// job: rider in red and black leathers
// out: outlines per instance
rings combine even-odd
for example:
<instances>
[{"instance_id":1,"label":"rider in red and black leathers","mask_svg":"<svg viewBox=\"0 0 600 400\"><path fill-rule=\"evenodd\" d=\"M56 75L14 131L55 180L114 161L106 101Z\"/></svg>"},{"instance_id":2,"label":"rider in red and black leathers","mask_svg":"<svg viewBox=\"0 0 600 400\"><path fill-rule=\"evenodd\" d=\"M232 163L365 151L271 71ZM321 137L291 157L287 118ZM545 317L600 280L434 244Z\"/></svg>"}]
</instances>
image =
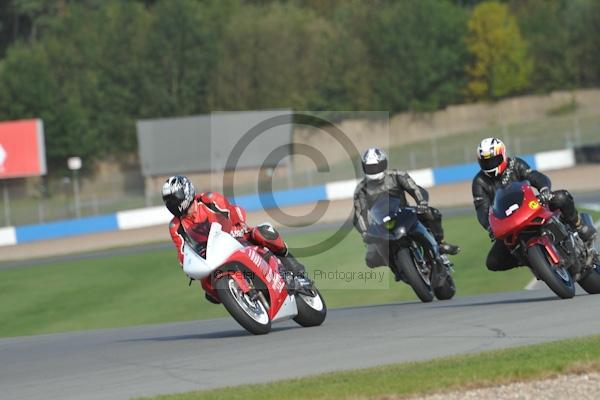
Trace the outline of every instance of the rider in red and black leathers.
<instances>
[{"instance_id":1,"label":"rider in red and black leathers","mask_svg":"<svg viewBox=\"0 0 600 400\"><path fill-rule=\"evenodd\" d=\"M488 217L490 208L494 200L496 190L514 182L526 180L539 191L540 200L549 205L551 210L560 209L563 220L577 230L584 241L588 239L589 228L581 223L572 195L566 190L551 191L551 181L547 176L531 168L523 159L507 157L504 143L496 138L487 138L482 141L478 149L478 159L482 170L474 178L472 184L472 193L478 220L482 227L486 229L492 238ZM521 264L517 258L511 254L503 241L496 239L487 257L486 265L489 270L498 271L511 269Z\"/></svg>"},{"instance_id":2,"label":"rider in red and black leathers","mask_svg":"<svg viewBox=\"0 0 600 400\"><path fill-rule=\"evenodd\" d=\"M196 195L193 186L187 177L181 176L175 176L168 179L163 187L163 199L168 209L174 216L169 225L171 237L177 249L179 262L183 265L183 247L187 237L200 257L205 257L208 237L212 223L217 222L222 225L222 230L229 233L242 242L255 244L267 248L281 260L286 272L291 272L293 276L305 276L304 266L295 259L288 251L287 245L277 231L271 226L266 224L253 227L249 227L246 222L246 213L243 208L231 204L222 194L215 192L207 192Z\"/></svg>"}]
</instances>

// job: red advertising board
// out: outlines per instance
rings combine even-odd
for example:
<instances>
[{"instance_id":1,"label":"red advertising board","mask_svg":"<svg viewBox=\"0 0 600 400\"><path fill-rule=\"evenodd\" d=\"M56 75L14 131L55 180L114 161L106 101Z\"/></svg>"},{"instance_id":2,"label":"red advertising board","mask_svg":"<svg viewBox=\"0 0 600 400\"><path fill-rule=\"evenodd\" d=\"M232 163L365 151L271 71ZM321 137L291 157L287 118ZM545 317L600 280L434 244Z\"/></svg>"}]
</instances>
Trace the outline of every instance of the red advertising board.
<instances>
[{"instance_id":1,"label":"red advertising board","mask_svg":"<svg viewBox=\"0 0 600 400\"><path fill-rule=\"evenodd\" d=\"M44 139L43 124L41 120L37 119L25 120L0 122L0 179L45 175L46 173L46 165Z\"/></svg>"}]
</instances>

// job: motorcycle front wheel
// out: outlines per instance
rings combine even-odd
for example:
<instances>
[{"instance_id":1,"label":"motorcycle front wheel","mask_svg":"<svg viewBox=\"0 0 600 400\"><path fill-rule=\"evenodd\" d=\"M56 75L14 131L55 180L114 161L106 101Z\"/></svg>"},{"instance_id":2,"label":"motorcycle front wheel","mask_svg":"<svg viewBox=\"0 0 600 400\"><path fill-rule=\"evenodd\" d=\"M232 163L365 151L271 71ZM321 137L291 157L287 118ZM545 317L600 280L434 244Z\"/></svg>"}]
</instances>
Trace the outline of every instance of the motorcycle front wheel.
<instances>
[{"instance_id":1,"label":"motorcycle front wheel","mask_svg":"<svg viewBox=\"0 0 600 400\"><path fill-rule=\"evenodd\" d=\"M236 321L249 332L256 335L268 333L271 329L271 321L267 311L264 306L258 298L253 300L246 294L241 289L236 281L230 275L225 275L216 281L215 286L222 304Z\"/></svg>"},{"instance_id":2,"label":"motorcycle front wheel","mask_svg":"<svg viewBox=\"0 0 600 400\"><path fill-rule=\"evenodd\" d=\"M572 298L575 294L575 284L569 272L563 267L554 266L549 260L545 248L539 245L534 245L528 249L527 254L530 265L540 279L544 281L553 292L562 299Z\"/></svg>"},{"instance_id":3,"label":"motorcycle front wheel","mask_svg":"<svg viewBox=\"0 0 600 400\"><path fill-rule=\"evenodd\" d=\"M321 325L325 319L327 313L327 309L324 301L319 291L315 287L311 291L314 296L309 296L308 294L300 293L296 294L295 297L298 310L298 314L294 319L295 322L304 327L308 327Z\"/></svg>"},{"instance_id":4,"label":"motorcycle front wheel","mask_svg":"<svg viewBox=\"0 0 600 400\"><path fill-rule=\"evenodd\" d=\"M430 278L418 269L410 251L408 248L402 248L397 253L396 264L401 271L407 282L410 285L417 296L422 302L432 302L434 295L432 288Z\"/></svg>"}]
</instances>

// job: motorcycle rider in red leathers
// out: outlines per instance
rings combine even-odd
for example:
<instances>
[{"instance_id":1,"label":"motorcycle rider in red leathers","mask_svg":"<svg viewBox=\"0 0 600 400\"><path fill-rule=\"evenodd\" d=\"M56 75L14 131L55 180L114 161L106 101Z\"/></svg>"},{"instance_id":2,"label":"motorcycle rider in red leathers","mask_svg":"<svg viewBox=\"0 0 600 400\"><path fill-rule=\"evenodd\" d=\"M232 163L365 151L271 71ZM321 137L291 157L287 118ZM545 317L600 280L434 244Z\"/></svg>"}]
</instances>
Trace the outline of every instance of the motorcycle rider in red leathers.
<instances>
[{"instance_id":1,"label":"motorcycle rider in red leathers","mask_svg":"<svg viewBox=\"0 0 600 400\"><path fill-rule=\"evenodd\" d=\"M269 224L264 224L254 227L248 226L246 222L246 213L243 208L233 205L221 194L217 192L207 192L196 194L194 186L186 176L171 176L164 184L162 190L162 197L166 207L174 216L169 225L170 234L178 253L179 264L183 265L183 248L186 236L194 246L194 250L202 257L206 257L206 248L208 237L212 223L216 222L222 225L222 229L243 243L258 245L267 249L279 258L282 262L285 274L284 279L289 290L293 291L311 285L307 278L304 266L293 257L289 252L286 244L278 232ZM207 299L212 302L216 301L207 294Z\"/></svg>"}]
</instances>

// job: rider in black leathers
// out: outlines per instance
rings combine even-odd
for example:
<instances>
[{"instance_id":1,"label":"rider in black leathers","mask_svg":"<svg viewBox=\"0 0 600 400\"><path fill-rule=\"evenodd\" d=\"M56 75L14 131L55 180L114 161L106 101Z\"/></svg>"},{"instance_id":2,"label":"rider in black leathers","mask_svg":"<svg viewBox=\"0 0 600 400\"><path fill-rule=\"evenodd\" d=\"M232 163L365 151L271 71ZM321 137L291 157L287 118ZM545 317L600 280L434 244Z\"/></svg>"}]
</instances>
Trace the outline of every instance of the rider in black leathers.
<instances>
[{"instance_id":1,"label":"rider in black leathers","mask_svg":"<svg viewBox=\"0 0 600 400\"><path fill-rule=\"evenodd\" d=\"M584 241L590 240L593 233L586 224L582 224L572 196L568 191L564 190L551 191L551 181L547 176L531 168L523 159L507 157L505 145L499 138L487 138L482 141L478 148L478 159L481 169L472 181L472 191L474 203L479 223L487 230L492 240L488 218L489 210L493 202L496 190L513 182L526 180L539 191L540 200L544 203L548 204L551 210L559 209L562 215L562 219L576 230ZM486 265L489 270L500 271L511 269L520 265L519 260L510 252L502 240L496 240L487 256Z\"/></svg>"},{"instance_id":2,"label":"rider in black leathers","mask_svg":"<svg viewBox=\"0 0 600 400\"><path fill-rule=\"evenodd\" d=\"M371 148L364 153L362 160L365 178L358 183L354 195L354 225L363 238L368 228L367 212L369 208L380 195L385 194L389 196L399 198L403 207L408 206L405 191L416 201L419 219L432 233L439 245L439 251L443 254L456 254L460 251L459 247L448 243L444 241L444 232L442 226L442 216L439 210L428 205L428 192L416 184L407 172L398 170L387 170L387 156L381 149ZM371 268L386 265L386 261L379 253L375 244L368 243L365 257L367 266Z\"/></svg>"}]
</instances>

